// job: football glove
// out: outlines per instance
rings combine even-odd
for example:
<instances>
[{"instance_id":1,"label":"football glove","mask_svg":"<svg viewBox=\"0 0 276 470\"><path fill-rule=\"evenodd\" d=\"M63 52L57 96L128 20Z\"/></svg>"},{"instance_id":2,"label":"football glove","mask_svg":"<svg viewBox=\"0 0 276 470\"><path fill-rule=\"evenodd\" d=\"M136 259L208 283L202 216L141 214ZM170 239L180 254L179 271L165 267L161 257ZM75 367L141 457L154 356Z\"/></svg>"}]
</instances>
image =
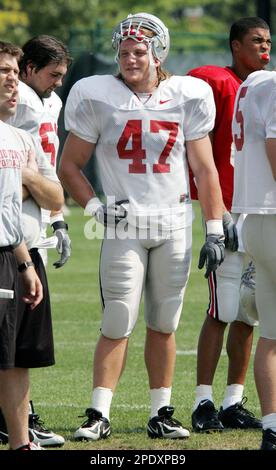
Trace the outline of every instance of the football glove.
<instances>
[{"instance_id":1,"label":"football glove","mask_svg":"<svg viewBox=\"0 0 276 470\"><path fill-rule=\"evenodd\" d=\"M233 221L231 214L229 212L225 212L223 215L223 228L225 239L225 248L229 249L230 251L234 252L238 250L238 236L236 226Z\"/></svg>"},{"instance_id":2,"label":"football glove","mask_svg":"<svg viewBox=\"0 0 276 470\"><path fill-rule=\"evenodd\" d=\"M200 269L202 269L206 263L206 268L205 277L208 278L211 272L215 271L220 264L221 264L224 259L224 235L218 234L208 234L206 237L206 241L201 249L199 258L198 267Z\"/></svg>"},{"instance_id":3,"label":"football glove","mask_svg":"<svg viewBox=\"0 0 276 470\"><path fill-rule=\"evenodd\" d=\"M121 200L114 203L108 205L102 204L100 200L96 197L89 200L87 204L85 210L86 214L93 215L98 222L105 226L111 226L115 227L119 222L127 217L127 211L123 205L130 202L127 200Z\"/></svg>"},{"instance_id":4,"label":"football glove","mask_svg":"<svg viewBox=\"0 0 276 470\"><path fill-rule=\"evenodd\" d=\"M64 221L60 220L53 223L51 225L56 236L58 241L56 246L57 252L61 255L59 260L52 264L55 268L59 268L63 266L68 260L71 255L71 241L68 234L68 226Z\"/></svg>"}]
</instances>

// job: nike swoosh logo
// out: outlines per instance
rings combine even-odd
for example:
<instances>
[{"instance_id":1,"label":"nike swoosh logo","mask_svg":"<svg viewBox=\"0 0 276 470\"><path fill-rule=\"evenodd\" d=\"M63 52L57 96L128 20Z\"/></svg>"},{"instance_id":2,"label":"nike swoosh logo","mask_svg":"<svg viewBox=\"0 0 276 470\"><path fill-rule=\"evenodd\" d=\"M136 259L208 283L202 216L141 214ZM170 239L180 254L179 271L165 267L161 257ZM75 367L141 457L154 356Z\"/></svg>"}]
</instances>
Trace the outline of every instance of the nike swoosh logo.
<instances>
[{"instance_id":1,"label":"nike swoosh logo","mask_svg":"<svg viewBox=\"0 0 276 470\"><path fill-rule=\"evenodd\" d=\"M244 421L239 419L236 420L242 425L244 424Z\"/></svg>"},{"instance_id":2,"label":"nike swoosh logo","mask_svg":"<svg viewBox=\"0 0 276 470\"><path fill-rule=\"evenodd\" d=\"M173 99L169 99L165 100L160 100L160 104L164 104L172 100Z\"/></svg>"},{"instance_id":3,"label":"nike swoosh logo","mask_svg":"<svg viewBox=\"0 0 276 470\"><path fill-rule=\"evenodd\" d=\"M197 426L199 429L203 429L203 424L199 423L198 422Z\"/></svg>"}]
</instances>

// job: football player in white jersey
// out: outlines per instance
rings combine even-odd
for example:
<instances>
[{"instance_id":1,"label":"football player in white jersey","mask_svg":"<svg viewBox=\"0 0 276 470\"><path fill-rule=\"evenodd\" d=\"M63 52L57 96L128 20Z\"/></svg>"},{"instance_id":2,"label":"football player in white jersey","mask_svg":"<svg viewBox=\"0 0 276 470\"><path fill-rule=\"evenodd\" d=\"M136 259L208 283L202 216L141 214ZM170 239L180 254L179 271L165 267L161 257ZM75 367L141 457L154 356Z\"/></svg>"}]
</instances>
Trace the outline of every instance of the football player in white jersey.
<instances>
[{"instance_id":1,"label":"football player in white jersey","mask_svg":"<svg viewBox=\"0 0 276 470\"><path fill-rule=\"evenodd\" d=\"M100 279L103 308L102 328L94 359L94 378L91 407L86 410L87 421L73 434L76 440L96 440L110 436L109 414L113 393L124 368L129 337L135 325L143 290L145 298L145 319L147 328L145 359L149 380L151 403L151 411L147 430L150 438L186 438L190 433L173 416L174 408L169 406L176 354L175 333L181 313L184 293L190 271L192 234L192 212L187 169L187 157L198 179L200 199L207 222L207 238L200 257L200 268L206 263L206 276L223 261L222 199L208 135L214 124L214 103L210 87L203 81L189 77L171 76L161 68L168 54L170 41L168 30L161 20L147 12L129 16L115 28L112 41L119 67L119 76L95 76L82 79L74 85L69 95L65 112L66 127L70 131L62 155L59 175L67 191L92 216L107 225L101 253ZM101 181L107 201L106 206L97 198L93 189L81 172L95 149L97 156Z\"/></svg>"},{"instance_id":2,"label":"football player in white jersey","mask_svg":"<svg viewBox=\"0 0 276 470\"><path fill-rule=\"evenodd\" d=\"M0 308L0 403L6 418L9 436L9 444L11 449L24 450L38 450L38 446L30 444L28 433L28 393L29 385L28 370L16 366L17 342L17 318L16 299L19 294L17 286L19 272L25 287L24 301L29 304L32 310L42 301L42 287L35 270L23 238L21 213L22 199L22 187L21 168L28 153L28 145L24 136L15 129L4 122L8 114L15 112L17 87L19 71L18 62L22 52L18 47L0 40L0 185L1 189L0 198L0 286L11 291L15 291L14 299L1 299Z\"/></svg>"},{"instance_id":3,"label":"football player in white jersey","mask_svg":"<svg viewBox=\"0 0 276 470\"><path fill-rule=\"evenodd\" d=\"M65 45L53 36L41 35L33 38L26 42L22 48L24 53L20 63L19 97L16 112L8 121L13 126L30 132L52 166L56 168L59 141L57 133L57 123L62 104L60 99L54 90L61 85L71 59ZM40 248L45 245L47 223L50 222L58 241L57 249L60 254L60 259L54 263L56 268L62 267L69 257L71 252L71 243L67 232L68 227L64 220L62 211L52 212L42 209L42 226L40 243L32 243L30 247ZM33 344L33 353L36 349L36 354L31 354L37 364L29 357L24 356L26 367L39 367L54 364L53 346L49 351L49 343L52 332L52 324L49 298L45 296L43 315L40 315L40 325L37 325L36 338L44 333L49 340L40 343L38 351ZM35 410L31 401L29 418L30 432L34 440L44 446L64 445L64 440L62 436L58 435L44 427ZM29 231L33 236L33 220L37 215L33 205L29 208L33 211L28 220L30 225ZM44 248L39 250L45 265L47 260L47 252ZM24 315L26 322L24 328L28 332L28 315ZM44 270L42 275L47 286L47 278ZM39 254L35 254L40 265ZM0 434L2 428L0 418ZM25 204L22 211L26 209Z\"/></svg>"},{"instance_id":4,"label":"football player in white jersey","mask_svg":"<svg viewBox=\"0 0 276 470\"><path fill-rule=\"evenodd\" d=\"M232 210L236 214L248 213L242 228L242 234L245 250L254 261L256 269L256 304L259 318L260 336L257 346L254 365L255 379L262 412L263 437L261 446L261 450L276 450L276 317L275 313L276 299L276 264L275 251L276 229L276 72L260 71L252 73L243 83L236 96L234 115L232 126L233 138L236 147L234 177L234 192Z\"/></svg>"},{"instance_id":5,"label":"football player in white jersey","mask_svg":"<svg viewBox=\"0 0 276 470\"><path fill-rule=\"evenodd\" d=\"M68 65L72 62L65 44L52 36L40 35L31 39L24 44L23 49L24 55L20 63L19 101L17 107L16 115L9 120L10 124L28 131L32 134L42 147L45 154L52 165L56 168L59 143L59 139L57 134L58 120L62 105L61 100L53 90L62 85L62 81L67 71ZM50 222L58 241L57 249L61 256L54 266L58 268L64 265L70 256L71 252L70 241L67 231L68 227L61 212L55 213L51 213L42 209L42 216L44 224L44 229L41 238L46 239L46 232L47 224ZM41 250L41 254L45 263L47 263L47 250Z\"/></svg>"}]
</instances>

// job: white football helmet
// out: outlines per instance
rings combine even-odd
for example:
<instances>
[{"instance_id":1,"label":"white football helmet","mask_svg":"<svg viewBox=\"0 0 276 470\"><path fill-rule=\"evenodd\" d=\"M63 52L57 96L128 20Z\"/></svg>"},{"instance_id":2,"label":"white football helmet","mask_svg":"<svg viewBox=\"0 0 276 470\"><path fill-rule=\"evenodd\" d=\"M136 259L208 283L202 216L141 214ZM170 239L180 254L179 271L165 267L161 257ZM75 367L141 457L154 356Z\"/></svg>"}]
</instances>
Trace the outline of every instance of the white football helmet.
<instances>
[{"instance_id":1,"label":"white football helmet","mask_svg":"<svg viewBox=\"0 0 276 470\"><path fill-rule=\"evenodd\" d=\"M121 42L130 38L138 42L145 42L151 46L153 56L163 63L167 57L170 46L170 40L169 31L161 20L155 16L147 13L128 14L128 17L118 24L114 30L112 38L112 46L116 51L116 59L118 55ZM154 36L152 37L147 37L141 29L146 29L153 32Z\"/></svg>"}]
</instances>

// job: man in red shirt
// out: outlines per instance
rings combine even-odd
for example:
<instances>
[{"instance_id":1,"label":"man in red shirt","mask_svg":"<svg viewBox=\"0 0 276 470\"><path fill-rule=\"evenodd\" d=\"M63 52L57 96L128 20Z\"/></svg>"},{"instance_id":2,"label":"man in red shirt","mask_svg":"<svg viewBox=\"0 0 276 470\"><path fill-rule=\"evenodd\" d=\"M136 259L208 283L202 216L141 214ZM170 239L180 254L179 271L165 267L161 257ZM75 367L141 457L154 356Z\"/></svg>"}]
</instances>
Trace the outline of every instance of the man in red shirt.
<instances>
[{"instance_id":1,"label":"man in red shirt","mask_svg":"<svg viewBox=\"0 0 276 470\"><path fill-rule=\"evenodd\" d=\"M261 422L243 406L247 400L243 396L245 377L250 357L253 337L253 328L257 323L242 306L240 300L240 290L241 274L245 256L239 243L239 252L237 233L230 211L232 203L233 187L233 162L231 162L231 152L232 136L231 127L236 93L240 85L251 72L264 69L269 60L269 54L271 47L271 39L269 27L263 19L256 17L240 18L231 26L229 41L233 59L231 66L221 67L212 65L202 66L190 71L189 75L202 79L212 87L216 106L216 120L211 136L214 158L219 175L225 207L224 222L227 249L224 262L217 271L211 274L208 280L210 297L206 317L200 333L198 345L196 397L192 417L193 429L198 432L231 428L247 429L252 428L261 428ZM230 326L227 342L227 350L229 361L227 385L223 402L219 412L215 408L212 396L212 383L222 348L225 328L229 322ZM191 176L191 192L193 200L198 198L195 182ZM247 272L252 268L252 262ZM255 283L250 279L251 285Z\"/></svg>"}]
</instances>

